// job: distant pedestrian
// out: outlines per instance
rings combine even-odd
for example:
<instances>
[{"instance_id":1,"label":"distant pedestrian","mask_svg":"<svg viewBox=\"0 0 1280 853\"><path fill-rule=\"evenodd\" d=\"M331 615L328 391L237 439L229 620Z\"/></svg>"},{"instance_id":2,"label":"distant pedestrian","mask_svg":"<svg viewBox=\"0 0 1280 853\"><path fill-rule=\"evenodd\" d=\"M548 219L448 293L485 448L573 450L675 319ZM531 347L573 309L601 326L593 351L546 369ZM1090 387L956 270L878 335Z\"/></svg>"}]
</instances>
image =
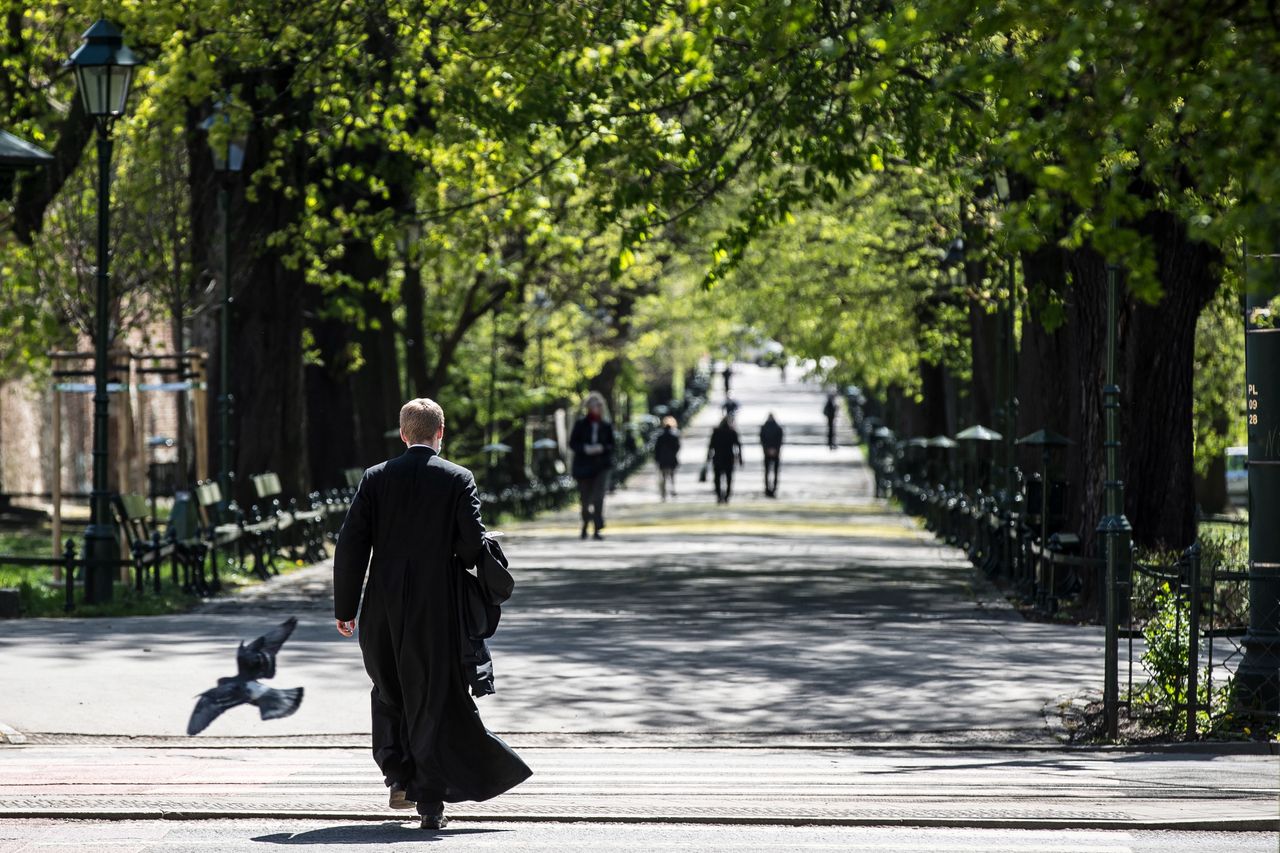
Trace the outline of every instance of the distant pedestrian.
<instances>
[{"instance_id":1,"label":"distant pedestrian","mask_svg":"<svg viewBox=\"0 0 1280 853\"><path fill-rule=\"evenodd\" d=\"M731 380L734 373L731 362L726 362L725 366L722 372L724 390L727 397L731 390Z\"/></svg>"},{"instance_id":2,"label":"distant pedestrian","mask_svg":"<svg viewBox=\"0 0 1280 853\"><path fill-rule=\"evenodd\" d=\"M828 447L833 450L837 449L837 445L835 429L835 423L838 411L837 400L835 393L829 393L823 411L827 421L827 437Z\"/></svg>"},{"instance_id":3,"label":"distant pedestrian","mask_svg":"<svg viewBox=\"0 0 1280 853\"><path fill-rule=\"evenodd\" d=\"M731 420L735 419L739 408L738 402L730 396L726 394L726 398L722 405L722 411L725 417Z\"/></svg>"},{"instance_id":4,"label":"distant pedestrian","mask_svg":"<svg viewBox=\"0 0 1280 853\"><path fill-rule=\"evenodd\" d=\"M678 456L681 445L676 419L668 414L662 421L662 430L655 441L654 454L659 473L659 488L662 501L666 501L669 490L672 498L676 497L675 473L678 466Z\"/></svg>"},{"instance_id":5,"label":"distant pedestrian","mask_svg":"<svg viewBox=\"0 0 1280 853\"><path fill-rule=\"evenodd\" d=\"M742 448L739 434L726 416L712 432L708 450L708 457L713 469L717 502L727 504L730 500L734 467L743 465Z\"/></svg>"},{"instance_id":6,"label":"distant pedestrian","mask_svg":"<svg viewBox=\"0 0 1280 853\"><path fill-rule=\"evenodd\" d=\"M778 483L780 460L780 452L783 441L784 431L771 412L760 429L759 437L764 456L765 496L771 498L776 497Z\"/></svg>"},{"instance_id":7,"label":"distant pedestrian","mask_svg":"<svg viewBox=\"0 0 1280 853\"><path fill-rule=\"evenodd\" d=\"M586 414L575 423L570 436L569 445L573 452L572 474L579 486L582 519L581 538L587 539L589 524L594 526L593 537L598 540L603 538L599 532L604 527L603 504L607 490L615 444L613 427L607 419L603 395L593 391L586 400Z\"/></svg>"}]
</instances>

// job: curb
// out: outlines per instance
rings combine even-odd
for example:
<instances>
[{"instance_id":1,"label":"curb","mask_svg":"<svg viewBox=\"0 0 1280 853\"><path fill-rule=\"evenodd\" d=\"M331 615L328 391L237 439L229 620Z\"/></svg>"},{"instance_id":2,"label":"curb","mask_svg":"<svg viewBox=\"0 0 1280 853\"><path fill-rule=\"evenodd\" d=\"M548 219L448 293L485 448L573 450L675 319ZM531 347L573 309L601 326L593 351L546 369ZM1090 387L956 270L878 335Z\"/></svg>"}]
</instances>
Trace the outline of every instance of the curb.
<instances>
[{"instance_id":1,"label":"curb","mask_svg":"<svg viewBox=\"0 0 1280 853\"><path fill-rule=\"evenodd\" d=\"M1145 820L1141 819L933 817L835 817L699 815L571 814L471 814L461 811L449 814L450 822L493 823L676 825L683 824L740 826L949 828L1033 830L1097 830L1235 832L1280 832L1280 816L1246 818ZM214 809L194 811L60 809L40 810L5 810L0 807L0 819L32 819L49 818L112 821L139 821L162 820L188 821L237 820L340 820L385 822L395 815L342 811L255 811Z\"/></svg>"},{"instance_id":2,"label":"curb","mask_svg":"<svg viewBox=\"0 0 1280 853\"><path fill-rule=\"evenodd\" d=\"M841 738L838 733L780 733L756 735L749 733L699 733L688 736L656 736L653 732L513 733L497 733L514 747L529 750L575 751L580 750L727 752L731 751L874 752L1126 754L1183 754L1234 756L1280 755L1280 741L1175 741L1128 744L1067 743L1055 740L1026 741L892 740ZM101 748L155 750L171 749L208 751L219 750L368 750L368 735L333 735L308 741L309 736L222 738L199 739L182 736L92 736L51 733L22 734L0 722L0 748L6 743L28 749Z\"/></svg>"}]
</instances>

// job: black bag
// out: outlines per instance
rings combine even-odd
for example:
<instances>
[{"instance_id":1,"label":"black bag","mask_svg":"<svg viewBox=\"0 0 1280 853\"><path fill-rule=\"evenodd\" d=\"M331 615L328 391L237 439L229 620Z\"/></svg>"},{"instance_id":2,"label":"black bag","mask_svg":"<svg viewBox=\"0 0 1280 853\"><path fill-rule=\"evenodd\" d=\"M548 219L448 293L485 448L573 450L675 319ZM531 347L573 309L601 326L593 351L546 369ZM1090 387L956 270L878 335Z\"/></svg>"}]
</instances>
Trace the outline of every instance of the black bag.
<instances>
[{"instance_id":1,"label":"black bag","mask_svg":"<svg viewBox=\"0 0 1280 853\"><path fill-rule=\"evenodd\" d=\"M708 463L703 463L698 475L698 483L706 483L708 479Z\"/></svg>"},{"instance_id":2,"label":"black bag","mask_svg":"<svg viewBox=\"0 0 1280 853\"><path fill-rule=\"evenodd\" d=\"M460 567L459 596L462 659L464 676L473 696L489 695L495 692L492 662L486 641L497 629L501 614L501 604L510 598L515 582L508 569L508 562L496 538L486 534L476 567Z\"/></svg>"}]
</instances>

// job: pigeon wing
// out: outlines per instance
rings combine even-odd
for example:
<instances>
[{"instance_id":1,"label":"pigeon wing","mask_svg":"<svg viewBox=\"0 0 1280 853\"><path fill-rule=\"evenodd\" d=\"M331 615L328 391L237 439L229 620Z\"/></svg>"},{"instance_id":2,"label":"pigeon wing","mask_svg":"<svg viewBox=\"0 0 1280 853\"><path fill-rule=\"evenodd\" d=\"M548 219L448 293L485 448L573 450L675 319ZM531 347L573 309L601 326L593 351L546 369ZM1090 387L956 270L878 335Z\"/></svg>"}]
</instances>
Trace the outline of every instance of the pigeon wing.
<instances>
[{"instance_id":1,"label":"pigeon wing","mask_svg":"<svg viewBox=\"0 0 1280 853\"><path fill-rule=\"evenodd\" d=\"M282 689L266 688L250 701L259 708L261 720L268 720L277 719L289 716L296 712L302 701L304 689L300 688Z\"/></svg>"},{"instance_id":2,"label":"pigeon wing","mask_svg":"<svg viewBox=\"0 0 1280 853\"><path fill-rule=\"evenodd\" d=\"M264 650L274 657L293 632L297 624L297 617L291 617L278 626L265 634L260 638Z\"/></svg>"},{"instance_id":3,"label":"pigeon wing","mask_svg":"<svg viewBox=\"0 0 1280 853\"><path fill-rule=\"evenodd\" d=\"M297 621L296 617L291 617L285 622L246 645L242 642L237 654L237 663L240 676L247 679L270 678L274 676L276 668L275 656L296 627Z\"/></svg>"},{"instance_id":4,"label":"pigeon wing","mask_svg":"<svg viewBox=\"0 0 1280 853\"><path fill-rule=\"evenodd\" d=\"M226 684L210 689L200 695L188 724L187 734L193 736L204 730L208 725L225 711L246 701L241 693L234 685Z\"/></svg>"}]
</instances>

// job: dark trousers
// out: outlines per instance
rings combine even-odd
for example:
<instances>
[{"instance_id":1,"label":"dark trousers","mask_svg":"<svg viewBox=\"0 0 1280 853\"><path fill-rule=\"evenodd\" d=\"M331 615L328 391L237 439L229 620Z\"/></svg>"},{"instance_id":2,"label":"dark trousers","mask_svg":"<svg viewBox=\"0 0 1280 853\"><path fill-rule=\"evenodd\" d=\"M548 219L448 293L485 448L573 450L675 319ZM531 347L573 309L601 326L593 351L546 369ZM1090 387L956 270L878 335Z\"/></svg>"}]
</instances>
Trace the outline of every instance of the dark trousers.
<instances>
[{"instance_id":1,"label":"dark trousers","mask_svg":"<svg viewBox=\"0 0 1280 853\"><path fill-rule=\"evenodd\" d=\"M828 417L827 422L827 440L829 448L837 448L835 430L835 417Z\"/></svg>"},{"instance_id":2,"label":"dark trousers","mask_svg":"<svg viewBox=\"0 0 1280 853\"><path fill-rule=\"evenodd\" d=\"M400 708L382 700L376 685L371 692L373 757L384 776L385 785L396 783L403 785L415 776L415 765L407 747L408 734ZM423 814L440 814L443 809L444 782L433 775L428 775L428 791L418 791L418 813ZM419 780L424 774L418 773Z\"/></svg>"},{"instance_id":3,"label":"dark trousers","mask_svg":"<svg viewBox=\"0 0 1280 853\"><path fill-rule=\"evenodd\" d=\"M675 474L675 468L665 468L659 467L659 487L661 498L665 500L669 490L672 497L676 497Z\"/></svg>"},{"instance_id":4,"label":"dark trousers","mask_svg":"<svg viewBox=\"0 0 1280 853\"><path fill-rule=\"evenodd\" d=\"M714 483L718 502L722 502L727 503L730 498L732 486L733 468L726 468L714 467Z\"/></svg>"},{"instance_id":5,"label":"dark trousers","mask_svg":"<svg viewBox=\"0 0 1280 853\"><path fill-rule=\"evenodd\" d=\"M765 489L766 495L771 496L776 493L778 482L780 459L780 455L775 451L772 456L766 448L764 463L764 471Z\"/></svg>"},{"instance_id":6,"label":"dark trousers","mask_svg":"<svg viewBox=\"0 0 1280 853\"><path fill-rule=\"evenodd\" d=\"M589 523L593 523L597 531L605 526L603 515L603 504L608 485L609 475L608 471L604 471L592 477L577 479L580 494L581 506L581 515L584 527Z\"/></svg>"}]
</instances>

